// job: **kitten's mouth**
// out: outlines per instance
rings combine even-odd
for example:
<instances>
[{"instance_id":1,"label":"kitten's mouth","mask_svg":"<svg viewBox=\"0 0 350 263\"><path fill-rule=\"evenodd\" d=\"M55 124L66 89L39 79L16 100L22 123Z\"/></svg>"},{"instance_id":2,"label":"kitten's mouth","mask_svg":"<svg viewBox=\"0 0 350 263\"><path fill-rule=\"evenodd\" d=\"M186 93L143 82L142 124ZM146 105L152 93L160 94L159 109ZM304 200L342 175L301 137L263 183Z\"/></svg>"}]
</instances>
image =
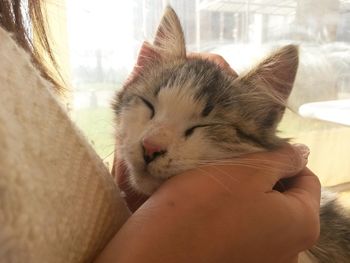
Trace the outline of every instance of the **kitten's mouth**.
<instances>
[{"instance_id":1,"label":"kitten's mouth","mask_svg":"<svg viewBox=\"0 0 350 263\"><path fill-rule=\"evenodd\" d=\"M162 184L170 177L168 166L166 170L163 163L161 163L165 160L160 157L153 161L148 163L144 160L142 154L142 160L141 158L130 160L128 163L130 173L129 174L129 181L132 188L138 192L146 195L150 195L154 193L159 187Z\"/></svg>"}]
</instances>

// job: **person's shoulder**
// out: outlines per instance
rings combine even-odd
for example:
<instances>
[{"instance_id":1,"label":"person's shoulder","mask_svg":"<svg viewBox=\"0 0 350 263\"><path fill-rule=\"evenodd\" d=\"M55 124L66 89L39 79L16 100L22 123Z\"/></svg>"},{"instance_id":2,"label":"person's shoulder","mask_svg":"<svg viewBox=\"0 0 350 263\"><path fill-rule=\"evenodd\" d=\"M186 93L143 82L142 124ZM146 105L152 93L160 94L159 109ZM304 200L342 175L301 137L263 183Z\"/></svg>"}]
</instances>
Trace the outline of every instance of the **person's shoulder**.
<instances>
[{"instance_id":1,"label":"person's shoulder","mask_svg":"<svg viewBox=\"0 0 350 263\"><path fill-rule=\"evenodd\" d=\"M19 67L23 67L24 66L32 71L34 71L38 77L40 76L39 72L35 69L31 62L30 55L22 48L18 45L14 38L13 34L0 27L0 74L4 75L11 76L15 73L20 73ZM12 74L8 73L13 70Z\"/></svg>"},{"instance_id":2,"label":"person's shoulder","mask_svg":"<svg viewBox=\"0 0 350 263\"><path fill-rule=\"evenodd\" d=\"M129 214L111 176L102 161L72 122L66 112L53 93L50 87L51 83L42 77L40 73L31 61L31 56L17 44L12 35L0 28L0 190L0 212L5 216L0 216L0 249L6 246L6 253L0 253L0 262L70 262L77 258L90 263L103 244L122 226Z\"/></svg>"}]
</instances>

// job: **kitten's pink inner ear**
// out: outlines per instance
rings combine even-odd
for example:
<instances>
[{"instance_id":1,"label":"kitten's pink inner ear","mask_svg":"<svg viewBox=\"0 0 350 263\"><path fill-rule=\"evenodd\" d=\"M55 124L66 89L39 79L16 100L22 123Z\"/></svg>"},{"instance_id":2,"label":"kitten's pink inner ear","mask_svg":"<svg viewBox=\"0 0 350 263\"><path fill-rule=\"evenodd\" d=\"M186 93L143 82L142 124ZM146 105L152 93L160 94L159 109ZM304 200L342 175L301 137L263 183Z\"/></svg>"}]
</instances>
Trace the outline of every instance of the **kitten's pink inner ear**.
<instances>
[{"instance_id":1,"label":"kitten's pink inner ear","mask_svg":"<svg viewBox=\"0 0 350 263\"><path fill-rule=\"evenodd\" d=\"M246 74L242 79L251 83L254 85L263 86L272 91L277 93L280 98L284 100L287 100L291 92L296 75L298 66L298 47L294 45L289 45L283 47L272 54L258 65Z\"/></svg>"},{"instance_id":2,"label":"kitten's pink inner ear","mask_svg":"<svg viewBox=\"0 0 350 263\"><path fill-rule=\"evenodd\" d=\"M156 61L161 59L160 55L156 52L148 42L143 42L138 55L136 64L133 69L126 81L124 85L126 85L133 81L136 77L140 75L145 67L150 64L154 63Z\"/></svg>"},{"instance_id":3,"label":"kitten's pink inner ear","mask_svg":"<svg viewBox=\"0 0 350 263\"><path fill-rule=\"evenodd\" d=\"M267 63L271 63L271 65L267 66L267 70L271 70L271 73L267 72L264 77L266 81L268 81L273 87L282 97L285 100L287 100L292 90L296 75L298 67L298 47L293 45L289 45L281 48L280 50L276 52L275 57L271 56L267 61Z\"/></svg>"},{"instance_id":4,"label":"kitten's pink inner ear","mask_svg":"<svg viewBox=\"0 0 350 263\"><path fill-rule=\"evenodd\" d=\"M135 67L141 68L146 66L146 65L151 63L161 58L160 56L152 47L148 42L143 42L143 43L139 52L138 59L137 57L137 62Z\"/></svg>"}]
</instances>

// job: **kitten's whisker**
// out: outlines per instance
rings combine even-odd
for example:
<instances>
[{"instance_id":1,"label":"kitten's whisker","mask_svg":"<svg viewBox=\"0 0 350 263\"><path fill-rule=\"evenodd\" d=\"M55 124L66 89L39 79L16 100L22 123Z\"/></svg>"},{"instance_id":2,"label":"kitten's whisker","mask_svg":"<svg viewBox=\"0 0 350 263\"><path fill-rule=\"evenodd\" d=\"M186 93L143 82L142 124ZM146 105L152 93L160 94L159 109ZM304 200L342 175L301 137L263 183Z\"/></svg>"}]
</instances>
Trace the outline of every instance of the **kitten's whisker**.
<instances>
[{"instance_id":1,"label":"kitten's whisker","mask_svg":"<svg viewBox=\"0 0 350 263\"><path fill-rule=\"evenodd\" d=\"M202 172L209 177L215 182L217 183L227 191L227 192L232 193L232 192L226 185L213 175L204 169L203 169L199 167L197 169Z\"/></svg>"},{"instance_id":2,"label":"kitten's whisker","mask_svg":"<svg viewBox=\"0 0 350 263\"><path fill-rule=\"evenodd\" d=\"M101 159L104 161L112 155L114 154L114 150L108 154L104 157Z\"/></svg>"},{"instance_id":3,"label":"kitten's whisker","mask_svg":"<svg viewBox=\"0 0 350 263\"><path fill-rule=\"evenodd\" d=\"M199 161L202 163L207 163L215 165L216 164L241 164L245 163L246 164L250 164L254 163L256 165L267 167L276 166L280 166L289 167L293 168L295 166L291 165L286 165L284 162L280 161L269 160L265 160L250 158L251 159L245 158L239 158L241 159L236 159L216 160L209 160Z\"/></svg>"},{"instance_id":4,"label":"kitten's whisker","mask_svg":"<svg viewBox=\"0 0 350 263\"><path fill-rule=\"evenodd\" d=\"M212 161L205 161L199 162L199 165L206 166L211 166L215 167L222 166L231 166L240 167L238 166L245 167L255 169L264 169L264 170L276 173L288 173L292 174L298 172L298 170L296 166L290 165L286 165L285 163L276 161L269 161L254 159L238 159L236 160L228 160L222 161L218 160ZM259 164L258 161L262 161Z\"/></svg>"},{"instance_id":5,"label":"kitten's whisker","mask_svg":"<svg viewBox=\"0 0 350 263\"><path fill-rule=\"evenodd\" d=\"M233 179L237 182L239 182L239 180L231 174L230 174L227 172L223 170L216 166L212 166L212 168L220 172L220 173L225 175L231 178L232 179Z\"/></svg>"}]
</instances>

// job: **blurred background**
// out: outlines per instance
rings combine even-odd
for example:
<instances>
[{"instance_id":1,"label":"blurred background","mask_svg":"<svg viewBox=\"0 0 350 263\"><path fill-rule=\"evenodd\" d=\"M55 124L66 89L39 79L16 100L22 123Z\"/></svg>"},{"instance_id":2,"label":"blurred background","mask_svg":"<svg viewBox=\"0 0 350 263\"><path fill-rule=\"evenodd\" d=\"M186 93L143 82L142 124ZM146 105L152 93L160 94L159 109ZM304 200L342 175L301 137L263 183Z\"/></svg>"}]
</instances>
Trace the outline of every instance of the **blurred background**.
<instances>
[{"instance_id":1,"label":"blurred background","mask_svg":"<svg viewBox=\"0 0 350 263\"><path fill-rule=\"evenodd\" d=\"M152 38L166 5L171 4L179 16L183 26L189 51L203 51L221 54L239 74L250 67L272 49L291 43L300 45L300 64L294 89L289 102L290 108L287 112L279 128L281 136L290 137L292 142L303 142L311 148L309 167L319 175L323 184L332 185L350 180L350 0L174 0L170 1L156 0L132 0L124 1L102 0L48 0L47 6L52 33L56 42L56 52L62 69L73 91L68 100L72 118L83 130L106 163L111 164L114 150L113 132L114 128L112 111L110 105L116 90L120 89L125 79L133 66L141 43Z\"/></svg>"}]
</instances>

